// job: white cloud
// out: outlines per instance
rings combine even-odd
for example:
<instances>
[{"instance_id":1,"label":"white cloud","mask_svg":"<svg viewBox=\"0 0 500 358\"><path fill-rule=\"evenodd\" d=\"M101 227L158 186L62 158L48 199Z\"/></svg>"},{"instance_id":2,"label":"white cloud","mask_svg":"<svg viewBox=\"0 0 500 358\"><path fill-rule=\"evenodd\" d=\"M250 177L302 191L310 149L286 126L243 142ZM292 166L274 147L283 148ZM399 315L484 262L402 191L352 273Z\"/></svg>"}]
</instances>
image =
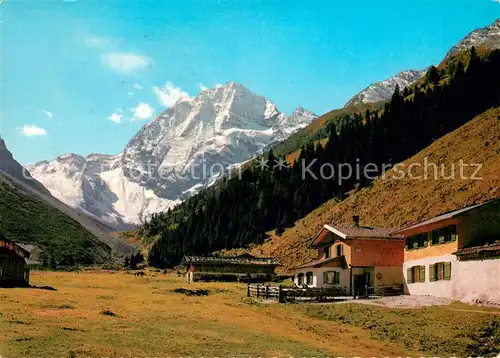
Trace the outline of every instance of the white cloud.
<instances>
[{"instance_id":1,"label":"white cloud","mask_svg":"<svg viewBox=\"0 0 500 358\"><path fill-rule=\"evenodd\" d=\"M216 83L215 88L218 88L223 87L223 84L217 84Z\"/></svg>"},{"instance_id":2,"label":"white cloud","mask_svg":"<svg viewBox=\"0 0 500 358\"><path fill-rule=\"evenodd\" d=\"M49 111L45 110L42 110L42 111L49 119L52 118L53 118L53 113Z\"/></svg>"},{"instance_id":3,"label":"white cloud","mask_svg":"<svg viewBox=\"0 0 500 358\"><path fill-rule=\"evenodd\" d=\"M106 46L109 44L109 40L103 37L91 35L85 37L85 45L88 47L96 47L101 48Z\"/></svg>"},{"instance_id":4,"label":"white cloud","mask_svg":"<svg viewBox=\"0 0 500 358\"><path fill-rule=\"evenodd\" d=\"M147 66L152 62L148 57L143 56L130 52L113 52L101 55L101 62L116 71L124 73L129 73L137 69L145 68Z\"/></svg>"},{"instance_id":5,"label":"white cloud","mask_svg":"<svg viewBox=\"0 0 500 358\"><path fill-rule=\"evenodd\" d=\"M137 90L142 90L144 88L143 85L142 85L138 83L134 83L133 88Z\"/></svg>"},{"instance_id":6,"label":"white cloud","mask_svg":"<svg viewBox=\"0 0 500 358\"><path fill-rule=\"evenodd\" d=\"M147 119L153 116L154 112L154 109L147 103L140 102L135 108L129 108L130 111L133 112L134 119L143 119L141 120Z\"/></svg>"},{"instance_id":7,"label":"white cloud","mask_svg":"<svg viewBox=\"0 0 500 358\"><path fill-rule=\"evenodd\" d=\"M47 135L47 131L45 129L38 127L35 125L24 125L24 126L21 130L21 134L25 136L43 136Z\"/></svg>"},{"instance_id":8,"label":"white cloud","mask_svg":"<svg viewBox=\"0 0 500 358\"><path fill-rule=\"evenodd\" d=\"M199 86L200 91L202 91L202 92L208 89L203 83L198 83L198 88Z\"/></svg>"},{"instance_id":9,"label":"white cloud","mask_svg":"<svg viewBox=\"0 0 500 358\"><path fill-rule=\"evenodd\" d=\"M182 98L189 98L189 94L181 89L180 87L176 87L173 83L168 81L162 88L156 86L152 88L153 93L157 96L160 104L165 107L170 107L176 103L176 102Z\"/></svg>"},{"instance_id":10,"label":"white cloud","mask_svg":"<svg viewBox=\"0 0 500 358\"><path fill-rule=\"evenodd\" d=\"M109 120L115 123L121 123L121 120L123 116L119 113L118 112L120 111L115 111L117 112L114 112L106 118Z\"/></svg>"}]
</instances>

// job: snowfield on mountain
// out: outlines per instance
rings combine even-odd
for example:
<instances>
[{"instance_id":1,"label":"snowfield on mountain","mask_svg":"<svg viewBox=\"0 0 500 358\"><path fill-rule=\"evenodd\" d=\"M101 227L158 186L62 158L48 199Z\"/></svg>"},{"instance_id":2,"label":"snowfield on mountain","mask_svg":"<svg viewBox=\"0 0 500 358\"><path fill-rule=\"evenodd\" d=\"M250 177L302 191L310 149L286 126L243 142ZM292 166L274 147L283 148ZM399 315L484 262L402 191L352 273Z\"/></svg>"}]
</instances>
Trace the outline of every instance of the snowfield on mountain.
<instances>
[{"instance_id":1,"label":"snowfield on mountain","mask_svg":"<svg viewBox=\"0 0 500 358\"><path fill-rule=\"evenodd\" d=\"M374 103L390 99L397 85L402 89L411 85L417 81L425 75L426 69L422 70L411 70L403 71L392 77L383 81L377 82L370 85L358 94L350 99L346 104L344 108L359 104Z\"/></svg>"},{"instance_id":2,"label":"snowfield on mountain","mask_svg":"<svg viewBox=\"0 0 500 358\"><path fill-rule=\"evenodd\" d=\"M183 98L143 127L130 141L121 153L114 155L92 154L85 158L76 154L65 154L52 161L43 161L27 167L31 174L55 196L67 204L85 213L90 214L118 228L125 228L141 222L150 215L174 206L211 183L230 167L245 161L311 123L317 116L299 106L290 117L279 111L271 101L250 91L241 85L234 83L229 83L223 86L205 90L193 98Z\"/></svg>"}]
</instances>

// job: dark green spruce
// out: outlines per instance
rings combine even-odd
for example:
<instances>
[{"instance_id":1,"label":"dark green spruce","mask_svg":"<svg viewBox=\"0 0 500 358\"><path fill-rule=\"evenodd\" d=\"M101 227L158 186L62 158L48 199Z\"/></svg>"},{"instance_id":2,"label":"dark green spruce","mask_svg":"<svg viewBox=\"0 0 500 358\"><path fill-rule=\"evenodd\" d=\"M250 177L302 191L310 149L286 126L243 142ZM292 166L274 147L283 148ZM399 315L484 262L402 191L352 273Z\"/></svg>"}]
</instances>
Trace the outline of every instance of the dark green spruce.
<instances>
[{"instance_id":1,"label":"dark green spruce","mask_svg":"<svg viewBox=\"0 0 500 358\"><path fill-rule=\"evenodd\" d=\"M374 163L380 168L384 164L401 162L415 154L442 136L454 130L486 110L500 104L500 88L497 83L500 76L500 51L493 51L481 59L473 49L469 54L458 56L449 62L443 71L432 66L422 83L405 89L396 88L391 100L386 103L383 110L343 116L332 122L321 133L323 138L329 138L325 146L318 145L318 136L303 147L297 164L285 170L270 167L262 169L254 164L243 172L241 178L224 179L219 184L205 190L168 212L156 214L143 228L145 236L158 238L151 248L148 260L152 266L165 267L178 264L184 254L208 254L216 250L236 248L264 241L267 231L276 229L278 235L297 220L332 198L342 199L349 190L370 185L370 179L352 177L339 183L337 179L322 179L319 172L322 163L331 163L336 169L339 163L363 166L368 163ZM311 168L317 179L309 174L302 178L303 162L308 163L317 160ZM272 151L266 154L272 165L275 159Z\"/></svg>"}]
</instances>

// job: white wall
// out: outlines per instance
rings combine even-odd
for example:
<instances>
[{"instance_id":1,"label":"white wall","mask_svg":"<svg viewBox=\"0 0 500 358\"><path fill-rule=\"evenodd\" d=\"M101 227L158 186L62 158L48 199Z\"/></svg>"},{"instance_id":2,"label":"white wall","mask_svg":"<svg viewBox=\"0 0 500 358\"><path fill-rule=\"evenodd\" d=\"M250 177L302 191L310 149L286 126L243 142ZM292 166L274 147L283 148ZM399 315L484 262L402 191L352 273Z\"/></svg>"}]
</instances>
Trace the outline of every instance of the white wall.
<instances>
[{"instance_id":1,"label":"white wall","mask_svg":"<svg viewBox=\"0 0 500 358\"><path fill-rule=\"evenodd\" d=\"M311 287L348 287L349 281L349 270L345 269L341 269L340 267L320 267L316 268L310 267L312 268L306 268L295 271L294 276L294 283L298 286L298 274L303 272L304 276L304 283L307 281L305 276L307 272L313 272L313 284L308 286ZM336 285L330 284L325 284L323 281L323 273L327 271L333 271L340 272L340 284Z\"/></svg>"},{"instance_id":2,"label":"white wall","mask_svg":"<svg viewBox=\"0 0 500 358\"><path fill-rule=\"evenodd\" d=\"M500 304L500 258L496 259L467 261L457 261L458 265L456 271L458 279L454 283L452 289L452 297L467 302L487 302Z\"/></svg>"},{"instance_id":3,"label":"white wall","mask_svg":"<svg viewBox=\"0 0 500 358\"><path fill-rule=\"evenodd\" d=\"M444 256L428 257L422 259L403 262L403 272L405 287L405 292L414 295L430 295L440 297L451 297L452 283L458 278L457 263L456 265L457 260L455 255L442 255ZM429 265L437 263L435 262L451 262L451 280L442 280L431 282L429 272ZM407 274L407 269L413 266L425 266L425 282L420 282L408 283Z\"/></svg>"},{"instance_id":4,"label":"white wall","mask_svg":"<svg viewBox=\"0 0 500 358\"><path fill-rule=\"evenodd\" d=\"M492 302L500 304L500 259L495 259L479 261L458 261L455 255L444 255L440 256L408 261L403 264L403 274L405 282L405 292L414 295L429 295L450 298L467 302ZM438 262L451 262L451 280L446 280L430 281L429 266ZM425 282L407 283L407 268L420 265L425 266Z\"/></svg>"}]
</instances>

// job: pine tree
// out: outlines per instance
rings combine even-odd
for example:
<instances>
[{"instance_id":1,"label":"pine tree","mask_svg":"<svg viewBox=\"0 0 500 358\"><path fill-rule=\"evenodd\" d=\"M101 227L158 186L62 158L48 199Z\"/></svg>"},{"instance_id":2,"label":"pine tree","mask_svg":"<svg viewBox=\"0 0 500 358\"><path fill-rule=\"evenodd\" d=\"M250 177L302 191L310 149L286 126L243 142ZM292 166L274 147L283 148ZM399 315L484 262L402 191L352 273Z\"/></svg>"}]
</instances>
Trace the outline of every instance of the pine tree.
<instances>
[{"instance_id":1,"label":"pine tree","mask_svg":"<svg viewBox=\"0 0 500 358\"><path fill-rule=\"evenodd\" d=\"M184 254L206 254L224 248L239 247L262 241L267 232L275 229L278 234L330 198L341 200L349 190L369 184L370 180L347 179L339 185L337 181L322 178L318 170L325 162L337 167L339 163L374 163L378 165L400 162L424 148L437 138L455 129L485 110L500 104L500 93L496 79L500 77L500 51L493 51L484 61L471 51L470 56L463 61L455 57L456 67L451 79L440 85L431 68L428 72L429 81L434 81L432 86L424 85L402 90L397 87L390 101L386 103L382 111L348 114L337 117L312 137L303 139L299 159L291 168L284 170L262 170L255 165L244 171L241 178L224 178L218 184L204 190L169 212L153 215L151 219L143 228L145 236L159 235L159 239L152 245L147 262L152 266L165 267L177 264ZM302 179L302 160L308 162L317 160L311 170L319 179L307 175ZM275 160L275 151L270 151L263 157ZM317 143L328 137L324 148ZM466 71L463 64L468 63Z\"/></svg>"},{"instance_id":2,"label":"pine tree","mask_svg":"<svg viewBox=\"0 0 500 358\"><path fill-rule=\"evenodd\" d=\"M440 75L438 69L433 65L429 67L425 75L425 77L424 79L426 84L439 82L440 78Z\"/></svg>"}]
</instances>

